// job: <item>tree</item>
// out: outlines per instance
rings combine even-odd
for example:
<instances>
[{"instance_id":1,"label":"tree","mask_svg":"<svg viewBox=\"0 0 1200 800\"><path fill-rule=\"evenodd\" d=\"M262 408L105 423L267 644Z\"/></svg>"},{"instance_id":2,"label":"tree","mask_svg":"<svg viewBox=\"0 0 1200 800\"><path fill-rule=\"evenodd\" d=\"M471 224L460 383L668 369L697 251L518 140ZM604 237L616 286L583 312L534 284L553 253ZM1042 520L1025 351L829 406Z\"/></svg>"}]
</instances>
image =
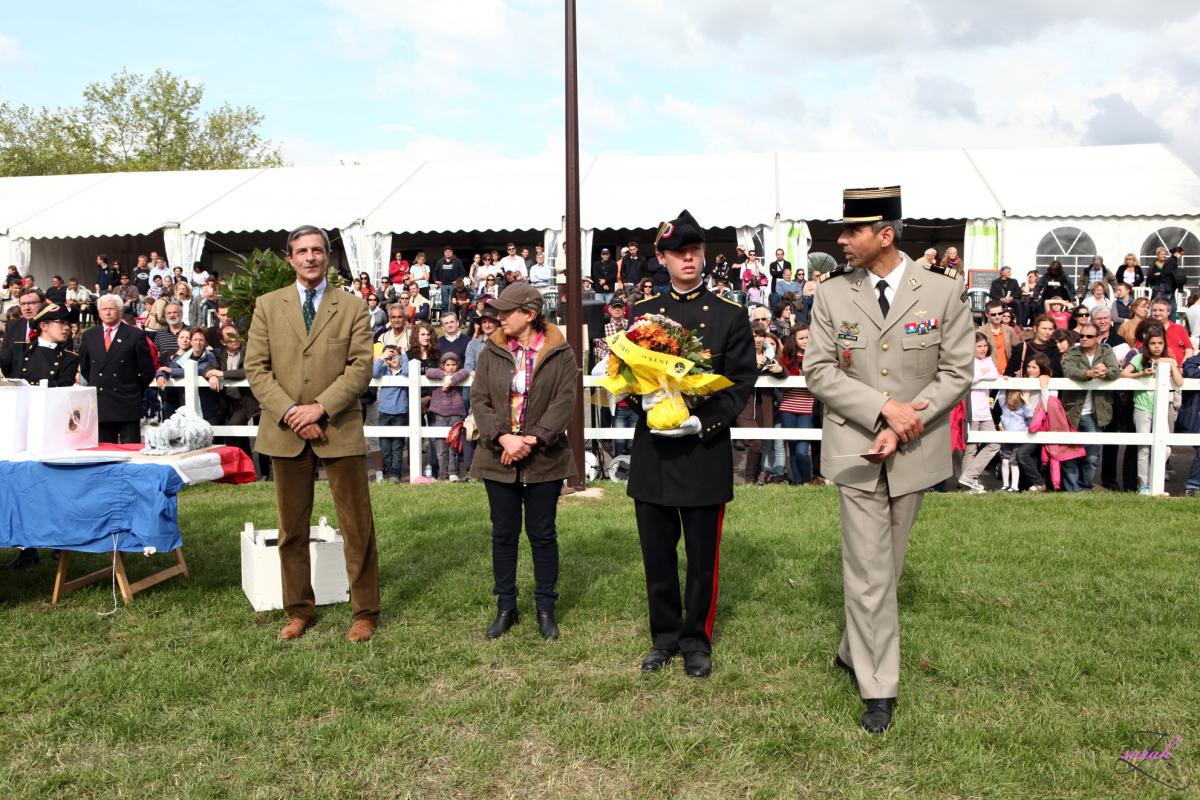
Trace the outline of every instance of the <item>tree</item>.
<instances>
[{"instance_id":1,"label":"tree","mask_svg":"<svg viewBox=\"0 0 1200 800\"><path fill-rule=\"evenodd\" d=\"M214 111L201 112L204 88L159 69L148 77L122 70L105 83L92 83L84 89L82 105L55 109L0 104L0 176L126 171L195 170L283 166L285 162L279 149L257 131L264 117L252 107L234 107L225 103Z\"/></svg>"}]
</instances>

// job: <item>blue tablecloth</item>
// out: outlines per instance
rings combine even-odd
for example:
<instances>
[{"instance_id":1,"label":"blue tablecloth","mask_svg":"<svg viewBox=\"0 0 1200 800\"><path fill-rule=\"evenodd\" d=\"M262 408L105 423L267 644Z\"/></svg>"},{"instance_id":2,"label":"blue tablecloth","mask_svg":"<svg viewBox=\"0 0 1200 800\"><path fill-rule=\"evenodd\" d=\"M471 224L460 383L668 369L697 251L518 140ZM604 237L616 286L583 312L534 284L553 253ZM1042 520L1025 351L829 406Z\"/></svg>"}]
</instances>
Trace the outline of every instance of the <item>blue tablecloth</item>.
<instances>
[{"instance_id":1,"label":"blue tablecloth","mask_svg":"<svg viewBox=\"0 0 1200 800\"><path fill-rule=\"evenodd\" d=\"M120 552L140 552L149 547L163 553L182 546L178 521L177 493L185 484L173 467L157 464L50 465L33 461L0 461L0 547L38 547L90 552L112 552L114 533Z\"/></svg>"}]
</instances>

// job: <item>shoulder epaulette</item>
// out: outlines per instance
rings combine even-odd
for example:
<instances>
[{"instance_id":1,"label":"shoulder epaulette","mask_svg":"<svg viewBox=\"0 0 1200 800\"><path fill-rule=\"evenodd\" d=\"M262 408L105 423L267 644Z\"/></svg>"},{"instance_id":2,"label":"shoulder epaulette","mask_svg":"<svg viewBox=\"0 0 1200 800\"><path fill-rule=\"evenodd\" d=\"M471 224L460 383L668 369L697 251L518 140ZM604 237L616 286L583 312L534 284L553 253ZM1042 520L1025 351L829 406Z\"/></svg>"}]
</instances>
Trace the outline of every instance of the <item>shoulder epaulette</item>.
<instances>
[{"instance_id":1,"label":"shoulder epaulette","mask_svg":"<svg viewBox=\"0 0 1200 800\"><path fill-rule=\"evenodd\" d=\"M845 274L849 274L855 268L847 264L842 264L824 273L818 278L818 282L821 283L831 278Z\"/></svg>"},{"instance_id":2,"label":"shoulder epaulette","mask_svg":"<svg viewBox=\"0 0 1200 800\"><path fill-rule=\"evenodd\" d=\"M655 299L658 295L650 295L637 301L632 305L636 306L648 302Z\"/></svg>"},{"instance_id":3,"label":"shoulder epaulette","mask_svg":"<svg viewBox=\"0 0 1200 800\"><path fill-rule=\"evenodd\" d=\"M743 306L734 300L725 296L719 294L715 294L716 297L721 300L738 308L743 308Z\"/></svg>"},{"instance_id":4,"label":"shoulder epaulette","mask_svg":"<svg viewBox=\"0 0 1200 800\"><path fill-rule=\"evenodd\" d=\"M931 264L922 264L923 268L931 272L944 275L955 280L959 274L958 270L954 268Z\"/></svg>"}]
</instances>

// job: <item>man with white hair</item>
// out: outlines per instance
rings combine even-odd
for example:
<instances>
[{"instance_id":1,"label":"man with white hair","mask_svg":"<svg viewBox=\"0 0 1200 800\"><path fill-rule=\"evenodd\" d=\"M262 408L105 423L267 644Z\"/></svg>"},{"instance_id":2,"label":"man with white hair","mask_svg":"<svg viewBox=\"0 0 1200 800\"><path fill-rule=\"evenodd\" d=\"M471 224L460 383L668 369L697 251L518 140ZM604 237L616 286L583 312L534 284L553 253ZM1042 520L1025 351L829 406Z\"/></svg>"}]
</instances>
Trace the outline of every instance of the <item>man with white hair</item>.
<instances>
[{"instance_id":1,"label":"man with white hair","mask_svg":"<svg viewBox=\"0 0 1200 800\"><path fill-rule=\"evenodd\" d=\"M143 395L154 374L154 365L149 342L145 333L139 329L122 322L123 299L114 294L105 294L96 301L96 309L101 323L83 332L80 351L80 374L87 384L97 389L99 442L127 444L140 442L140 420L143 414L142 405Z\"/></svg>"},{"instance_id":2,"label":"man with white hair","mask_svg":"<svg viewBox=\"0 0 1200 800\"><path fill-rule=\"evenodd\" d=\"M917 259L914 263L920 266L932 266L937 264L937 249L932 247L925 250L921 258Z\"/></svg>"}]
</instances>

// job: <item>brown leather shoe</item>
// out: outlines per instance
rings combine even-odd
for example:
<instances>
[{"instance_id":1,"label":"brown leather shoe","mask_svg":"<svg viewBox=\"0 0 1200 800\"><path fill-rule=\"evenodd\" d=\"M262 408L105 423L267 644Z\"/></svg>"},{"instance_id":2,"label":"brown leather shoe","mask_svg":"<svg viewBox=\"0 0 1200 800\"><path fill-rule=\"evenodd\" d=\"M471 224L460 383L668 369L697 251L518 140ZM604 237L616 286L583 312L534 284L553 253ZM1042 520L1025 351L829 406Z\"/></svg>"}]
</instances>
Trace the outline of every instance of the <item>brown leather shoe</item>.
<instances>
[{"instance_id":1,"label":"brown leather shoe","mask_svg":"<svg viewBox=\"0 0 1200 800\"><path fill-rule=\"evenodd\" d=\"M346 637L348 641L355 642L364 642L371 639L376 627L376 621L372 619L365 618L355 620L351 626Z\"/></svg>"},{"instance_id":2,"label":"brown leather shoe","mask_svg":"<svg viewBox=\"0 0 1200 800\"><path fill-rule=\"evenodd\" d=\"M315 620L307 620L302 618L294 617L289 619L286 624L279 633L279 639L287 641L294 640L303 636L308 628L315 624Z\"/></svg>"}]
</instances>

